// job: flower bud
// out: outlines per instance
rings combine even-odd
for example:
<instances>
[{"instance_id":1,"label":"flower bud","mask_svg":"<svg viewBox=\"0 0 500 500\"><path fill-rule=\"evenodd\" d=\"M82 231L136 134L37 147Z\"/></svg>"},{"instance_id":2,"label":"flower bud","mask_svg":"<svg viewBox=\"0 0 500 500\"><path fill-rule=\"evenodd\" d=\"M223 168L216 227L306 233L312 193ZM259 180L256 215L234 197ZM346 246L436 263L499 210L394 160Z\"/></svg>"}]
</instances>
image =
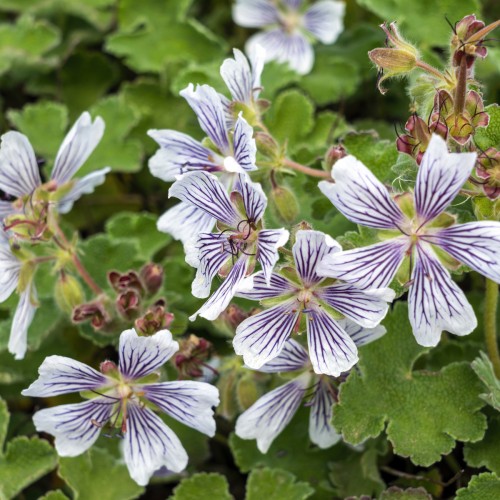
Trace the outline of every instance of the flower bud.
<instances>
[{"instance_id":1,"label":"flower bud","mask_svg":"<svg viewBox=\"0 0 500 500\"><path fill-rule=\"evenodd\" d=\"M73 309L72 320L75 323L82 323L90 320L92 327L96 330L102 330L112 321L109 314L100 300L97 300L92 302L80 305Z\"/></svg>"},{"instance_id":2,"label":"flower bud","mask_svg":"<svg viewBox=\"0 0 500 500\"><path fill-rule=\"evenodd\" d=\"M251 374L247 374L238 381L236 388L236 395L238 403L240 407L241 411L245 411L256 402L259 397L259 393L256 382Z\"/></svg>"},{"instance_id":3,"label":"flower bud","mask_svg":"<svg viewBox=\"0 0 500 500\"><path fill-rule=\"evenodd\" d=\"M476 169L476 174L481 180L481 186L486 196L491 200L497 200L500 196L500 151L492 147L479 154Z\"/></svg>"},{"instance_id":4,"label":"flower bud","mask_svg":"<svg viewBox=\"0 0 500 500\"><path fill-rule=\"evenodd\" d=\"M152 335L161 330L169 328L174 319L174 315L170 312L166 312L164 303L160 301L148 309L148 311L142 316L134 321L137 332L145 336Z\"/></svg>"},{"instance_id":5,"label":"flower bud","mask_svg":"<svg viewBox=\"0 0 500 500\"><path fill-rule=\"evenodd\" d=\"M118 292L122 292L129 289L134 289L141 294L144 290L141 280L137 272L133 271L129 271L125 273L121 273L116 271L109 271L108 274L108 281L114 289Z\"/></svg>"},{"instance_id":6,"label":"flower bud","mask_svg":"<svg viewBox=\"0 0 500 500\"><path fill-rule=\"evenodd\" d=\"M175 365L181 375L193 378L200 378L203 374L203 367L207 367L206 361L212 356L213 349L212 344L205 339L192 334L186 339L182 339L180 342L180 348L174 359Z\"/></svg>"},{"instance_id":7,"label":"flower bud","mask_svg":"<svg viewBox=\"0 0 500 500\"><path fill-rule=\"evenodd\" d=\"M332 168L335 163L340 159L348 155L343 145L339 144L340 145L331 146L327 151L325 155L324 162L324 169L329 172Z\"/></svg>"},{"instance_id":8,"label":"flower bud","mask_svg":"<svg viewBox=\"0 0 500 500\"><path fill-rule=\"evenodd\" d=\"M130 289L125 291L118 296L116 300L116 309L120 315L127 319L131 319L135 318L139 314L140 296L138 292L134 289Z\"/></svg>"},{"instance_id":9,"label":"flower bud","mask_svg":"<svg viewBox=\"0 0 500 500\"><path fill-rule=\"evenodd\" d=\"M77 306L84 302L84 294L81 286L78 280L73 276L63 272L61 272L59 278L56 283L55 290L55 299L57 304L63 311L70 312Z\"/></svg>"},{"instance_id":10,"label":"flower bud","mask_svg":"<svg viewBox=\"0 0 500 500\"><path fill-rule=\"evenodd\" d=\"M117 373L118 371L117 365L113 362L109 360L106 360L100 363L100 370L104 375Z\"/></svg>"},{"instance_id":11,"label":"flower bud","mask_svg":"<svg viewBox=\"0 0 500 500\"><path fill-rule=\"evenodd\" d=\"M140 277L144 286L144 287L149 294L153 295L159 291L163 284L164 274L163 267L158 264L154 263L147 263L140 271Z\"/></svg>"},{"instance_id":12,"label":"flower bud","mask_svg":"<svg viewBox=\"0 0 500 500\"><path fill-rule=\"evenodd\" d=\"M272 189L271 196L271 200L279 218L284 224L291 224L296 221L299 212L299 208L297 200L293 192L285 186L277 186Z\"/></svg>"},{"instance_id":13,"label":"flower bud","mask_svg":"<svg viewBox=\"0 0 500 500\"><path fill-rule=\"evenodd\" d=\"M258 151L267 157L273 160L278 161L281 155L281 150L279 145L273 137L268 133L258 131L260 132L255 132L254 136L256 143Z\"/></svg>"}]
</instances>

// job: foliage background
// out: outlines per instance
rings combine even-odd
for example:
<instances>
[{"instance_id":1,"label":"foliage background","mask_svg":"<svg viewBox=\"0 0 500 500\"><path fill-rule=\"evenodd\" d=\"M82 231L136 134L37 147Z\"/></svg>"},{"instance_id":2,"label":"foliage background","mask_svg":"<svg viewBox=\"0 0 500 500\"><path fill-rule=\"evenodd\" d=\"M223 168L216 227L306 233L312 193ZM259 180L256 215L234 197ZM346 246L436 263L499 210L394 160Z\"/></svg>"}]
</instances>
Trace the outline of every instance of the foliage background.
<instances>
[{"instance_id":1,"label":"foliage background","mask_svg":"<svg viewBox=\"0 0 500 500\"><path fill-rule=\"evenodd\" d=\"M452 338L431 351L416 346L401 303L386 323L389 333L384 339L361 350L361 375L355 371L346 385L336 422L352 444L367 440L363 449L340 444L329 450L310 449L307 433L307 413L301 412L265 456L259 453L253 442L240 440L231 434L232 423L220 416L218 436L212 440L172 423L188 451L191 463L185 476L204 471L176 487L180 477L158 478L145 490L132 482L118 458L117 441L101 438L92 451L75 459L58 459L46 440L30 437L36 434L30 418L39 405L51 403L20 397L20 391L35 379L38 366L48 354L66 355L96 366L103 358L116 356L109 341L84 328L77 330L54 304L52 274L37 276L42 305L29 332L29 353L23 361L15 361L6 350L14 299L0 305L0 393L8 404L0 406L0 483L0 499L13 498L22 491L22 498L85 499L165 498L172 494L176 499L203 498L209 490L213 499L231 498L259 498L292 499L346 497L363 495L392 498L448 497L479 473L458 498L500 498L500 417L477 396L486 390L469 365L482 348L481 328L465 339ZM84 109L103 117L107 125L104 138L79 175L109 165L114 171L94 194L81 199L64 221L83 236L84 260L101 286L106 287L106 270L138 268L151 259L165 266L165 294L175 315L174 334L192 332L211 338L220 354L230 355L230 344L217 328L202 320L188 326L187 318L200 304L189 292L193 271L185 264L181 245L155 230L156 217L174 202L167 200L168 185L152 177L145 165L157 146L145 133L149 128L173 128L201 138L195 115L177 93L190 82L209 84L224 92L218 68L233 46L242 48L250 32L232 22L230 0L0 0L0 130L16 129L28 135L38 155L50 166L67 129ZM394 146L395 128L403 126L412 107L403 85L391 82L388 95L379 95L367 51L384 43L380 22L397 20L402 32L420 47L427 61L441 66L450 32L445 15L453 22L472 12L488 23L500 17L500 6L493 0L348 0L344 32L333 46L316 46L316 64L311 74L300 78L282 65L269 64L264 71L262 97L273 102L265 121L277 139L288 140L288 154L302 163L318 161L330 145L342 140L347 150L365 162L381 180L392 182L406 167ZM295 191L301 209L293 223L305 219L336 238L356 228L342 217L320 193L314 181L299 175L282 180ZM486 61L478 63L477 78L483 82L486 105L500 98L500 48L493 46ZM480 318L481 314L481 282L470 274L462 281ZM231 395L222 411L231 416L241 402ZM444 393L455 401L449 408L440 404ZM450 485L446 481L464 470ZM74 401L70 395L57 401Z\"/></svg>"}]
</instances>

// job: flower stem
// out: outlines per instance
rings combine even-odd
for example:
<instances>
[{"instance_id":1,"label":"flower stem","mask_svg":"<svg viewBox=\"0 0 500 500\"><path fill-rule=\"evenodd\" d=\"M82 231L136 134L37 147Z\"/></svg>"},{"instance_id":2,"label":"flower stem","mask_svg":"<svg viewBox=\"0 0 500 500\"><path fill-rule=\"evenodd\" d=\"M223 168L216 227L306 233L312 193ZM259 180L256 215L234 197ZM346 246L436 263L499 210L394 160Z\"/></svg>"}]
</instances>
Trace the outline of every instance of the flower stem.
<instances>
[{"instance_id":1,"label":"flower stem","mask_svg":"<svg viewBox=\"0 0 500 500\"><path fill-rule=\"evenodd\" d=\"M425 71L435 76L441 80L445 79L444 75L438 70L430 65L421 60L417 60L416 65L416 66Z\"/></svg>"},{"instance_id":2,"label":"flower stem","mask_svg":"<svg viewBox=\"0 0 500 500\"><path fill-rule=\"evenodd\" d=\"M497 308L499 292L497 283L487 278L486 283L485 308L484 319L485 338L488 355L493 365L496 376L500 379L500 356L497 339L496 325L497 321Z\"/></svg>"},{"instance_id":3,"label":"flower stem","mask_svg":"<svg viewBox=\"0 0 500 500\"><path fill-rule=\"evenodd\" d=\"M307 175L320 178L327 179L331 179L331 175L328 172L316 169L311 168L293 161L285 158L283 161L284 165L294 170L299 171Z\"/></svg>"},{"instance_id":4,"label":"flower stem","mask_svg":"<svg viewBox=\"0 0 500 500\"><path fill-rule=\"evenodd\" d=\"M455 90L454 101L454 111L456 117L460 115L464 112L467 90L467 64L466 57L462 57L459 68L457 78L457 86Z\"/></svg>"}]
</instances>

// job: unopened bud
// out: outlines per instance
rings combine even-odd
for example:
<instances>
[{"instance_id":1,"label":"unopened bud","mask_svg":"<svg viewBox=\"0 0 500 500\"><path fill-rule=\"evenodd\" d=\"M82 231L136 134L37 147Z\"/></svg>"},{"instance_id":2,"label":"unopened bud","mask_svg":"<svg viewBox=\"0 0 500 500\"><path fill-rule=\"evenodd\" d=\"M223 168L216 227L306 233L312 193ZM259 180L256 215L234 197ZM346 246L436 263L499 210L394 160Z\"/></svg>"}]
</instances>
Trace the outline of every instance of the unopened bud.
<instances>
[{"instance_id":1,"label":"unopened bud","mask_svg":"<svg viewBox=\"0 0 500 500\"><path fill-rule=\"evenodd\" d=\"M212 344L205 339L192 334L186 339L182 339L180 342L180 349L174 359L174 363L180 374L193 378L200 378L203 374L203 367L207 367L206 361L212 356L213 349Z\"/></svg>"},{"instance_id":2,"label":"unopened bud","mask_svg":"<svg viewBox=\"0 0 500 500\"><path fill-rule=\"evenodd\" d=\"M101 330L110 323L111 319L103 304L99 301L95 301L80 305L74 308L72 316L73 323L82 323L90 320L92 327L96 330Z\"/></svg>"},{"instance_id":3,"label":"unopened bud","mask_svg":"<svg viewBox=\"0 0 500 500\"><path fill-rule=\"evenodd\" d=\"M158 264L154 263L149 263L144 266L140 271L140 276L143 283L144 287L149 294L153 295L158 292L161 288L163 284L164 272L163 267Z\"/></svg>"},{"instance_id":4,"label":"unopened bud","mask_svg":"<svg viewBox=\"0 0 500 500\"><path fill-rule=\"evenodd\" d=\"M272 189L271 198L273 205L279 217L284 223L289 224L295 222L299 213L299 208L297 200L293 192L285 186L277 186Z\"/></svg>"},{"instance_id":5,"label":"unopened bud","mask_svg":"<svg viewBox=\"0 0 500 500\"><path fill-rule=\"evenodd\" d=\"M70 312L77 306L84 302L84 294L81 286L78 280L73 276L66 273L61 273L55 287L55 299L57 304L63 311Z\"/></svg>"},{"instance_id":6,"label":"unopened bud","mask_svg":"<svg viewBox=\"0 0 500 500\"><path fill-rule=\"evenodd\" d=\"M325 155L324 162L324 167L326 171L330 172L333 166L338 160L348 155L343 145L336 145L330 147L327 151Z\"/></svg>"},{"instance_id":7,"label":"unopened bud","mask_svg":"<svg viewBox=\"0 0 500 500\"><path fill-rule=\"evenodd\" d=\"M117 372L118 370L117 365L113 362L109 360L104 360L100 365L100 369L101 373L105 374L112 374Z\"/></svg>"},{"instance_id":8,"label":"unopened bud","mask_svg":"<svg viewBox=\"0 0 500 500\"><path fill-rule=\"evenodd\" d=\"M116 309L120 315L127 319L132 319L138 316L139 310L140 300L140 296L136 290L129 289L119 295L116 300Z\"/></svg>"},{"instance_id":9,"label":"unopened bud","mask_svg":"<svg viewBox=\"0 0 500 500\"><path fill-rule=\"evenodd\" d=\"M161 330L169 328L174 319L174 315L171 313L166 311L164 303L158 303L151 307L150 307L146 313L135 321L135 327L138 332L139 333L146 336L152 335Z\"/></svg>"},{"instance_id":10,"label":"unopened bud","mask_svg":"<svg viewBox=\"0 0 500 500\"><path fill-rule=\"evenodd\" d=\"M122 292L129 289L134 289L140 293L144 291L139 275L134 271L129 271L125 273L121 273L116 271L110 271L108 274L108 280L112 287L118 292Z\"/></svg>"},{"instance_id":11,"label":"unopened bud","mask_svg":"<svg viewBox=\"0 0 500 500\"><path fill-rule=\"evenodd\" d=\"M236 395L238 403L240 407L241 411L245 411L257 401L259 394L255 381L251 375L246 375L241 378L238 382L236 388Z\"/></svg>"},{"instance_id":12,"label":"unopened bud","mask_svg":"<svg viewBox=\"0 0 500 500\"><path fill-rule=\"evenodd\" d=\"M258 151L267 157L273 160L279 160L281 153L280 146L270 134L263 132L256 132L254 135Z\"/></svg>"}]
</instances>

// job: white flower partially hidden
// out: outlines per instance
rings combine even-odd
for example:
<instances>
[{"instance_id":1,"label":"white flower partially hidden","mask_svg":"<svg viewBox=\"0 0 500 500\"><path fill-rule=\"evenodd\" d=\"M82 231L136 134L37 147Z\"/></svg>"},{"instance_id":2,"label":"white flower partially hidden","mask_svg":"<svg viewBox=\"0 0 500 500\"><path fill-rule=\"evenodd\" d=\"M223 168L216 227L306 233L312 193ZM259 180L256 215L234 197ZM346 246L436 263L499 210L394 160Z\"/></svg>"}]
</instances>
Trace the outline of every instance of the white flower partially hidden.
<instances>
[{"instance_id":1,"label":"white flower partially hidden","mask_svg":"<svg viewBox=\"0 0 500 500\"><path fill-rule=\"evenodd\" d=\"M212 408L219 404L218 389L204 382L180 381L151 383L152 375L180 348L168 330L163 330L150 337L141 337L132 329L123 332L120 337L118 367L108 360L101 365L101 373L78 361L60 356L48 356L39 369L39 378L27 389L21 392L24 396L41 397L51 397L68 393L81 392L90 399L82 403L62 405L38 411L33 418L37 431L52 434L55 438L55 446L60 456L76 456L82 454L95 443L103 427L110 425L123 437L123 455L131 476L139 485L146 485L154 472L163 467L174 472L180 472L185 469L188 459L186 452L175 434L151 408L152 405L182 423L210 436L215 435L215 422Z\"/></svg>"}]
</instances>

